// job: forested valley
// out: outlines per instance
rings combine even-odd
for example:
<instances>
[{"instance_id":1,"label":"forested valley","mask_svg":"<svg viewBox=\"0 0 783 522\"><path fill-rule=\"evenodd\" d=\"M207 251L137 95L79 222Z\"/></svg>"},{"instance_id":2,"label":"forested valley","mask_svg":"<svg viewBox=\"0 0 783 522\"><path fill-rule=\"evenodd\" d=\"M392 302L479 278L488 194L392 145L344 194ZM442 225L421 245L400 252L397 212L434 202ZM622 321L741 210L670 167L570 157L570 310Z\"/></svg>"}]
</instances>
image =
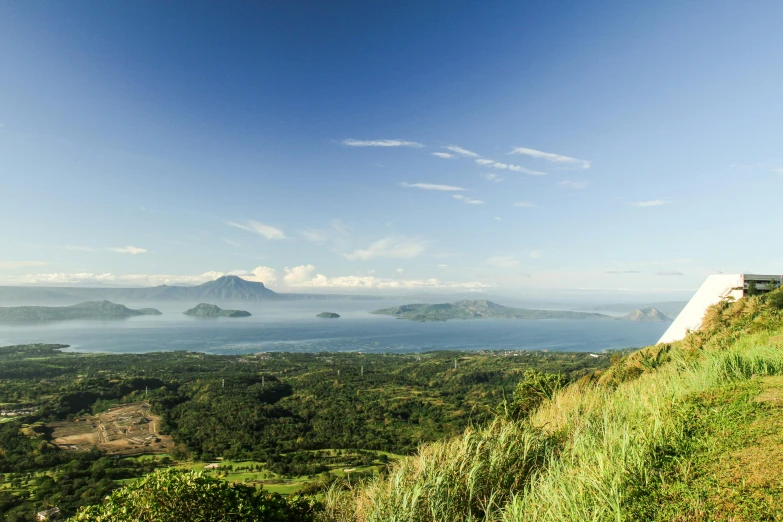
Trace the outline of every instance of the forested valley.
<instances>
[{"instance_id":1,"label":"forested valley","mask_svg":"<svg viewBox=\"0 0 783 522\"><path fill-rule=\"evenodd\" d=\"M558 374L564 383L610 365L609 354L510 351L494 352L433 352L421 354L330 353L262 353L251 355L215 355L187 352L132 354L81 354L62 351L62 345L27 345L0 348L0 512L8 521L32 520L36 511L57 506L66 516L74 513L79 506L94 504L115 488L160 467L176 466L203 469L206 462L221 463L215 474L227 480L239 480L282 493L311 492L350 473L379 473L390 459L413 453L420 444L456 435L470 425L482 425L509 404L516 386L531 368L545 374ZM124 405L144 405L156 421L156 440L172 441L166 450L135 446L69 446L56 442L58 430L101 424L98 419Z\"/></svg>"}]
</instances>

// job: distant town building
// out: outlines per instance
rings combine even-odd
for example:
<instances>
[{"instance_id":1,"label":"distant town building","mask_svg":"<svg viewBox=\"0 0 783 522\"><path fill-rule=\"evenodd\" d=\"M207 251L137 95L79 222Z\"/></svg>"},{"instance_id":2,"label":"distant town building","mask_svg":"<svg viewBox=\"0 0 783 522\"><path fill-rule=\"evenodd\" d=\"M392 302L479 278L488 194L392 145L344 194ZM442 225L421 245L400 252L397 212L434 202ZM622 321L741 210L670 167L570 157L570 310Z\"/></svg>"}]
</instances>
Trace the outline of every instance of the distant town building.
<instances>
[{"instance_id":1,"label":"distant town building","mask_svg":"<svg viewBox=\"0 0 783 522\"><path fill-rule=\"evenodd\" d=\"M686 336L688 331L696 330L700 327L707 308L723 300L734 300L742 298L750 292L764 293L779 287L783 284L783 275L739 274L719 274L709 276L659 340L657 344L674 342L682 339Z\"/></svg>"}]
</instances>

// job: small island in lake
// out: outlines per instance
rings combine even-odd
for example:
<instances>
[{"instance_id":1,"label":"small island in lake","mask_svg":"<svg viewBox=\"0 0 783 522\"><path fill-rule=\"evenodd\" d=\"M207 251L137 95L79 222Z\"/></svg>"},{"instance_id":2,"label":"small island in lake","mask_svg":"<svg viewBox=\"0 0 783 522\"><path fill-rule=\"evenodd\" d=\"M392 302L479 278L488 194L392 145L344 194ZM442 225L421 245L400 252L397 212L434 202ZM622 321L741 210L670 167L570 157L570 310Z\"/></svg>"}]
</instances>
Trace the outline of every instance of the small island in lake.
<instances>
[{"instance_id":1,"label":"small island in lake","mask_svg":"<svg viewBox=\"0 0 783 522\"><path fill-rule=\"evenodd\" d=\"M213 304L201 303L195 307L184 312L185 315L188 315L202 317L246 317L251 316L251 313L241 310L224 310Z\"/></svg>"},{"instance_id":2,"label":"small island in lake","mask_svg":"<svg viewBox=\"0 0 783 522\"><path fill-rule=\"evenodd\" d=\"M672 319L653 307L649 308L637 309L622 318L624 320L638 322L671 322Z\"/></svg>"},{"instance_id":3,"label":"small island in lake","mask_svg":"<svg viewBox=\"0 0 783 522\"><path fill-rule=\"evenodd\" d=\"M324 312L317 314L317 316L315 317L330 319L334 319L342 317L339 314L331 312Z\"/></svg>"},{"instance_id":4,"label":"small island in lake","mask_svg":"<svg viewBox=\"0 0 783 522\"><path fill-rule=\"evenodd\" d=\"M94 320L123 319L136 316L149 315L161 315L160 311L154 308L130 309L123 305L105 301L90 301L68 306L32 306L0 307L0 322L56 321L61 320L69 320L90 319Z\"/></svg>"},{"instance_id":5,"label":"small island in lake","mask_svg":"<svg viewBox=\"0 0 783 522\"><path fill-rule=\"evenodd\" d=\"M376 310L370 313L395 316L399 319L411 320L420 322L445 321L452 319L526 319L530 320L551 319L612 319L607 315L596 313L550 310L539 310L507 307L487 300L464 300L453 303L431 304L410 304L387 309Z\"/></svg>"}]
</instances>

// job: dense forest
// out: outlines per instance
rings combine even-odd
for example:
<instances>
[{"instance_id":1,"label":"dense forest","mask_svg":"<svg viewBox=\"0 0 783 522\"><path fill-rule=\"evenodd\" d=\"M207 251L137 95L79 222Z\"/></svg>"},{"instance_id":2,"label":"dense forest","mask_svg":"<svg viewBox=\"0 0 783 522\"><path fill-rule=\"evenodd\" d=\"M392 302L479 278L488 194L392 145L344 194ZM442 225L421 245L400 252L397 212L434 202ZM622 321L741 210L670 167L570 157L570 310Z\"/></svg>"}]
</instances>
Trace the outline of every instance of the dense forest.
<instances>
[{"instance_id":1,"label":"dense forest","mask_svg":"<svg viewBox=\"0 0 783 522\"><path fill-rule=\"evenodd\" d=\"M147 474L155 468L176 463L221 459L262 463L265 469L280 476L315 476L327 470L332 449L354 449L354 465L378 464L376 451L405 455L414 452L420 444L461 433L470 424L481 424L490 419L530 369L559 374L567 381L609 365L609 355L512 351L494 352L435 352L420 354L319 353L315 354L274 353L234 356L186 352L135 354L78 354L61 351L55 344L0 347L0 463L0 511L7 520L28 520L36 510L54 506L71 515L78 506L96 503L123 480ZM174 446L166 456L153 459L109 456L95 448L87 451L66 451L53 444L51 423L63 420L78 423L82 416L99 414L117 405L145 402L160 420L160 433L172 436Z\"/></svg>"}]
</instances>

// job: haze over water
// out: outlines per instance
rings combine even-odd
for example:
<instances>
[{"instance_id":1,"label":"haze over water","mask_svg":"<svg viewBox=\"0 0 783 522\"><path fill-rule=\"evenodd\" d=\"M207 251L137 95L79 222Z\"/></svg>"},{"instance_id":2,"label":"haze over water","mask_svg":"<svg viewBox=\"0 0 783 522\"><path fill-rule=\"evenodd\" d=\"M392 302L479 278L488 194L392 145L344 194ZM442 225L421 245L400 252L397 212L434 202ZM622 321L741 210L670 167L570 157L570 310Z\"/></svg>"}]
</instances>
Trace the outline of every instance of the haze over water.
<instances>
[{"instance_id":1,"label":"haze over water","mask_svg":"<svg viewBox=\"0 0 783 522\"><path fill-rule=\"evenodd\" d=\"M656 342L670 323L640 323L624 321L580 320L483 320L435 322L422 323L369 314L369 310L394 306L402 303L377 301L370 302L340 301L316 302L301 301L289 303L218 303L220 307L248 310L254 315L247 318L196 318L183 315L183 311L196 303L127 303L130 308L156 307L164 314L159 316L144 316L114 321L68 321L0 326L0 346L31 343L59 343L71 345L68 350L84 352L133 353L185 350L219 354L238 354L273 351L306 352L334 351L404 353L438 350L541 350L598 352L604 350L648 345ZM338 312L341 319L319 319L314 316L321 311Z\"/></svg>"}]
</instances>

